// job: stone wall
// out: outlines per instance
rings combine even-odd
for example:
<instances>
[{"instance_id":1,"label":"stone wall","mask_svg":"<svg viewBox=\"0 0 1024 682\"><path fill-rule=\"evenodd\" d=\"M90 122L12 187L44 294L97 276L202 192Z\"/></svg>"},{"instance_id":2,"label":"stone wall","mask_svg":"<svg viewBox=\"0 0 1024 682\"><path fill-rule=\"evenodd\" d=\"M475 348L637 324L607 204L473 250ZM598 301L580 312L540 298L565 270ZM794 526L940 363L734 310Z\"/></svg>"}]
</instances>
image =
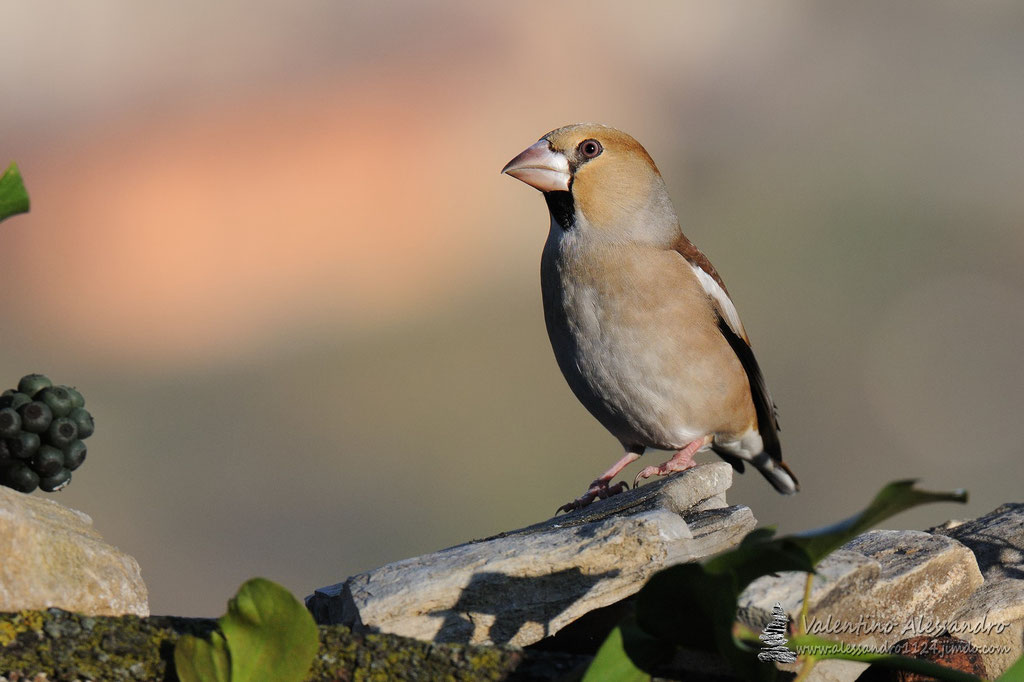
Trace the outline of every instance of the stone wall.
<instances>
[{"instance_id":1,"label":"stone wall","mask_svg":"<svg viewBox=\"0 0 1024 682\"><path fill-rule=\"evenodd\" d=\"M624 604L654 572L670 564L701 559L733 546L757 524L749 508L726 503L732 472L725 463L714 462L535 525L384 566L314 592L306 603L321 625L321 649L311 680L348 679L357 671L373 670L397 678L416 670L451 679L557 679L585 668L595 645L618 619ZM146 590L134 559L103 542L87 516L48 500L0 488L0 609L0 653L0 676L46 674L48 680L172 680L173 645L180 633L208 633L213 620L147 617ZM927 531L875 530L863 534L823 561L812 585L809 629L823 636L883 651L908 638L951 633L979 649L987 674L995 677L1022 653L1024 642L1024 505L1015 502L971 521L951 521ZM755 580L742 595L738 618L756 630L766 625L777 602L794 621L802 607L805 573L784 573ZM850 682L864 671L861 664L828 661L817 665L809 679ZM679 659L679 670L703 669L705 663ZM540 642L542 648L519 649Z\"/></svg>"}]
</instances>

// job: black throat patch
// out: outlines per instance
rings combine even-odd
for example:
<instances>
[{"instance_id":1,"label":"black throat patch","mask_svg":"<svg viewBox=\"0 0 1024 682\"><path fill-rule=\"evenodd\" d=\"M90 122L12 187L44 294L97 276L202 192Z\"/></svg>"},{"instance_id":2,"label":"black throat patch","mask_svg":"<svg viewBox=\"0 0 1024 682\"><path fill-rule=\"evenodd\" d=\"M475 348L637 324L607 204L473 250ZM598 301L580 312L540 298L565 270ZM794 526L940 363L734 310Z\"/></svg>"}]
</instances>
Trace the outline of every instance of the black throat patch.
<instances>
[{"instance_id":1,"label":"black throat patch","mask_svg":"<svg viewBox=\"0 0 1024 682\"><path fill-rule=\"evenodd\" d=\"M551 191L543 193L551 215L557 224L565 231L572 229L575 225L575 207L574 200L570 191Z\"/></svg>"}]
</instances>

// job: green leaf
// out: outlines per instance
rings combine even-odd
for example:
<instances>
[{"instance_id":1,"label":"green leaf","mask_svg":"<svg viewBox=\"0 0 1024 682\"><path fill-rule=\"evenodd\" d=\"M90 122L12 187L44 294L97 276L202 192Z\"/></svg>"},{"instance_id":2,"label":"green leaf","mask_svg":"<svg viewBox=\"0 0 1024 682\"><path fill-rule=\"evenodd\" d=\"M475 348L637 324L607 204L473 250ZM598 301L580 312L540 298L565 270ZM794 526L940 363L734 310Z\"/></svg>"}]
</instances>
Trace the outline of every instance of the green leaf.
<instances>
[{"instance_id":1,"label":"green leaf","mask_svg":"<svg viewBox=\"0 0 1024 682\"><path fill-rule=\"evenodd\" d=\"M806 634L790 638L786 646L802 655L819 660L833 659L857 661L894 669L907 671L949 682L982 682L980 677L926 660L890 654L878 654L853 645L831 640L814 635Z\"/></svg>"},{"instance_id":2,"label":"green leaf","mask_svg":"<svg viewBox=\"0 0 1024 682\"><path fill-rule=\"evenodd\" d=\"M749 543L746 539L735 549L708 560L705 565L707 572L715 574L732 574L736 582L737 595L748 585L761 576L784 571L798 571L813 572L815 564L802 546L791 537L773 539L754 538ZM757 532L753 531L747 538Z\"/></svg>"},{"instance_id":3,"label":"green leaf","mask_svg":"<svg viewBox=\"0 0 1024 682\"><path fill-rule=\"evenodd\" d=\"M0 221L17 214L27 212L29 208L29 198L25 188L18 167L14 162L7 169L0 178Z\"/></svg>"},{"instance_id":4,"label":"green leaf","mask_svg":"<svg viewBox=\"0 0 1024 682\"><path fill-rule=\"evenodd\" d=\"M737 548L752 544L771 540L777 531L775 526L764 526L755 529L746 535L741 541Z\"/></svg>"},{"instance_id":5,"label":"green leaf","mask_svg":"<svg viewBox=\"0 0 1024 682\"><path fill-rule=\"evenodd\" d=\"M757 660L756 653L739 649L733 642L732 633L738 595L742 588L731 571L711 572L705 564L683 564L668 568L655 574L637 595L636 616L639 627L650 636L667 645L680 645L690 649L720 653L728 660L740 678L752 680L774 680L778 672L774 666ZM626 651L639 666L650 670L647 660L634 658L627 634Z\"/></svg>"},{"instance_id":6,"label":"green leaf","mask_svg":"<svg viewBox=\"0 0 1024 682\"><path fill-rule=\"evenodd\" d=\"M319 645L319 631L309 611L283 587L263 578L255 578L244 583L237 594L228 604L228 612L217 622L230 650L231 682L258 682L264 680L279 682L301 682L309 672Z\"/></svg>"},{"instance_id":7,"label":"green leaf","mask_svg":"<svg viewBox=\"0 0 1024 682\"><path fill-rule=\"evenodd\" d=\"M948 501L966 503L968 494L962 490L947 492L934 492L921 490L914 487L916 480L903 480L893 482L884 487L864 510L845 520L833 525L805 533L798 534L789 538L805 550L814 565L830 553L858 535L884 520L902 511L927 503Z\"/></svg>"},{"instance_id":8,"label":"green leaf","mask_svg":"<svg viewBox=\"0 0 1024 682\"><path fill-rule=\"evenodd\" d=\"M1024 682L1024 656L1022 656L995 681L997 682Z\"/></svg>"},{"instance_id":9,"label":"green leaf","mask_svg":"<svg viewBox=\"0 0 1024 682\"><path fill-rule=\"evenodd\" d=\"M208 641L191 635L184 635L178 639L174 652L174 661L177 674L181 682L230 682L231 678L229 655L224 637L215 630Z\"/></svg>"},{"instance_id":10,"label":"green leaf","mask_svg":"<svg viewBox=\"0 0 1024 682\"><path fill-rule=\"evenodd\" d=\"M632 618L628 618L613 629L599 649L584 676L581 682L648 682L652 676L639 667L634 661L643 660L650 664L656 663L663 659L666 646L648 635L638 628Z\"/></svg>"},{"instance_id":11,"label":"green leaf","mask_svg":"<svg viewBox=\"0 0 1024 682\"><path fill-rule=\"evenodd\" d=\"M720 615L725 616L730 625L735 608L735 597L733 585L729 576L710 574L701 564L682 564L667 568L653 575L636 596L636 621L644 631L661 640L705 651L717 651L720 640L717 636L722 623L716 623Z\"/></svg>"}]
</instances>

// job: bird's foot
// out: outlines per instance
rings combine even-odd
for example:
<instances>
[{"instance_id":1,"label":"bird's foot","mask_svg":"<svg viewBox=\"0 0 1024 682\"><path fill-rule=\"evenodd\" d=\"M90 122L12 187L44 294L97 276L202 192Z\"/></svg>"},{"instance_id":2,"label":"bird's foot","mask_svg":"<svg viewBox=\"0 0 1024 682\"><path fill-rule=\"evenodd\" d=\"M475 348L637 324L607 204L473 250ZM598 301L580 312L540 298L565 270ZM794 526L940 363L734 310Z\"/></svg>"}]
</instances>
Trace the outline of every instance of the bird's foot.
<instances>
[{"instance_id":1,"label":"bird's foot","mask_svg":"<svg viewBox=\"0 0 1024 682\"><path fill-rule=\"evenodd\" d=\"M634 480L633 487L636 488L641 480L656 475L660 476L679 471L683 471L696 466L693 458L697 451L712 441L711 437L707 436L692 442L683 449L676 452L671 459L658 466L647 466L639 472Z\"/></svg>"},{"instance_id":2,"label":"bird's foot","mask_svg":"<svg viewBox=\"0 0 1024 682\"><path fill-rule=\"evenodd\" d=\"M696 463L692 462L684 466L680 466L674 465L670 460L658 466L650 466L646 467L639 472L634 480L633 487L636 488L639 484L641 479L645 479L655 475L660 476L679 471L683 471L696 466Z\"/></svg>"},{"instance_id":3,"label":"bird's foot","mask_svg":"<svg viewBox=\"0 0 1024 682\"><path fill-rule=\"evenodd\" d=\"M556 513L563 512L568 512L588 506L597 499L604 499L611 496L625 491L629 489L628 485L624 480L614 485L609 486L609 481L605 479L596 479L590 486L587 492L574 500L559 507Z\"/></svg>"}]
</instances>

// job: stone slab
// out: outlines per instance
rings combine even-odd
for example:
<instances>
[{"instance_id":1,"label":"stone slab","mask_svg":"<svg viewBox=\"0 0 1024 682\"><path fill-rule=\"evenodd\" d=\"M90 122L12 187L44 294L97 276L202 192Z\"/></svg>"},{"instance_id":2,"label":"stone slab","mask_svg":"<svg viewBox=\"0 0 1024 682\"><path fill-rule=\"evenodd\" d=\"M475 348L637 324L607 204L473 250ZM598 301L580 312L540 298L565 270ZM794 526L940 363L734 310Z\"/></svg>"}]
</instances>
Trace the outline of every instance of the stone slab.
<instances>
[{"instance_id":1,"label":"stone slab","mask_svg":"<svg viewBox=\"0 0 1024 682\"><path fill-rule=\"evenodd\" d=\"M440 642L489 643L527 645L554 633L587 612L608 605L634 594L654 572L668 565L707 556L733 546L757 524L748 507L719 507L731 482L731 467L720 462L707 464L537 524L426 555L396 562L316 591L306 602L319 623L344 623L359 632L377 631Z\"/></svg>"},{"instance_id":2,"label":"stone slab","mask_svg":"<svg viewBox=\"0 0 1024 682\"><path fill-rule=\"evenodd\" d=\"M105 542L93 526L89 516L50 500L0 487L0 611L8 612L55 607L87 615L149 615L148 593L135 559Z\"/></svg>"}]
</instances>

